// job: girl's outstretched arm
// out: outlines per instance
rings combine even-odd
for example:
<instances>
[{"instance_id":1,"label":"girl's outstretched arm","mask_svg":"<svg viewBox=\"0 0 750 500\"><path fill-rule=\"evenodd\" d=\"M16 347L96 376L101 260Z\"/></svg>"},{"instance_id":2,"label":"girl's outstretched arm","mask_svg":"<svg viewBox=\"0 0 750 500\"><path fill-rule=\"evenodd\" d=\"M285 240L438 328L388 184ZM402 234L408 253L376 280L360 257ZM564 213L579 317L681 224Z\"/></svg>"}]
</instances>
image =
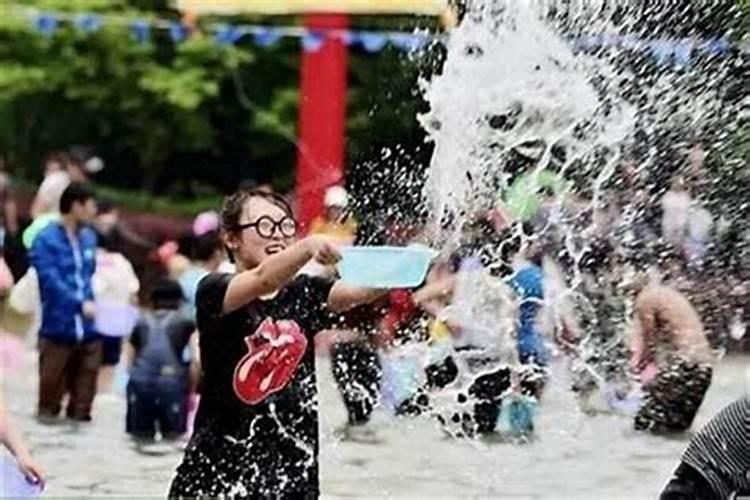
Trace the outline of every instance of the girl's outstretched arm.
<instances>
[{"instance_id":1,"label":"girl's outstretched arm","mask_svg":"<svg viewBox=\"0 0 750 500\"><path fill-rule=\"evenodd\" d=\"M310 236L293 244L284 250L267 258L257 267L240 273L233 277L229 285L224 299L223 312L228 313L232 312L260 297L274 293L292 280L307 262L313 259L324 265L333 265L342 258L334 245L324 237L318 236Z\"/></svg>"},{"instance_id":2,"label":"girl's outstretched arm","mask_svg":"<svg viewBox=\"0 0 750 500\"><path fill-rule=\"evenodd\" d=\"M28 479L36 484L44 484L44 473L42 469L33 459L21 436L12 420L6 412L4 406L2 399L0 397L0 441L15 457L22 472Z\"/></svg>"},{"instance_id":3,"label":"girl's outstretched arm","mask_svg":"<svg viewBox=\"0 0 750 500\"><path fill-rule=\"evenodd\" d=\"M356 307L374 302L384 296L389 291L384 289L376 289L359 287L348 285L340 281L336 281L329 292L327 304L329 310L335 313L345 312Z\"/></svg>"}]
</instances>

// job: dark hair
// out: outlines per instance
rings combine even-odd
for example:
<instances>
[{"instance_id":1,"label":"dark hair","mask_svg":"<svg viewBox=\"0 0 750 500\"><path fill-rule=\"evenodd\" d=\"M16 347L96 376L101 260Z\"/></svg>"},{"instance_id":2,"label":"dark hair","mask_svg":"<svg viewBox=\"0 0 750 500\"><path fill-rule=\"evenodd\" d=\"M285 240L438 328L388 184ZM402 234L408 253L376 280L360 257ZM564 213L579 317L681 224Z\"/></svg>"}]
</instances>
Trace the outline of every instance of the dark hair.
<instances>
[{"instance_id":1,"label":"dark hair","mask_svg":"<svg viewBox=\"0 0 750 500\"><path fill-rule=\"evenodd\" d=\"M178 253L184 256L193 258L192 257L194 250L196 238L193 236L192 232L184 232L179 235L176 241L178 246Z\"/></svg>"},{"instance_id":2,"label":"dark hair","mask_svg":"<svg viewBox=\"0 0 750 500\"><path fill-rule=\"evenodd\" d=\"M252 198L261 198L282 209L290 217L295 218L290 205L282 196L275 193L265 191L253 188L251 189L241 189L229 196L225 198L221 212L221 221L222 229L229 234L237 231L245 204Z\"/></svg>"},{"instance_id":3,"label":"dark hair","mask_svg":"<svg viewBox=\"0 0 750 500\"><path fill-rule=\"evenodd\" d=\"M109 214L115 211L116 207L114 205L110 200L104 199L98 199L97 202L97 214L102 215Z\"/></svg>"},{"instance_id":4,"label":"dark hair","mask_svg":"<svg viewBox=\"0 0 750 500\"><path fill-rule=\"evenodd\" d=\"M210 260L221 247L221 240L218 231L210 231L195 238L193 242L191 257L195 260L202 262Z\"/></svg>"},{"instance_id":5,"label":"dark hair","mask_svg":"<svg viewBox=\"0 0 750 500\"><path fill-rule=\"evenodd\" d=\"M162 279L155 284L150 294L151 305L155 309L178 309L180 306L184 298L183 292L181 286L175 281L167 279Z\"/></svg>"},{"instance_id":6,"label":"dark hair","mask_svg":"<svg viewBox=\"0 0 750 500\"><path fill-rule=\"evenodd\" d=\"M88 184L73 182L64 190L60 199L60 212L63 214L67 214L71 211L73 204L77 202L81 203L85 203L89 200L97 198L94 191Z\"/></svg>"},{"instance_id":7,"label":"dark hair","mask_svg":"<svg viewBox=\"0 0 750 500\"><path fill-rule=\"evenodd\" d=\"M85 164L88 159L88 155L85 149L80 147L72 147L68 155L68 165L77 167L85 171Z\"/></svg>"},{"instance_id":8,"label":"dark hair","mask_svg":"<svg viewBox=\"0 0 750 500\"><path fill-rule=\"evenodd\" d=\"M275 193L253 188L249 189L241 189L233 194L225 197L220 216L222 229L227 234L233 234L237 232L241 221L240 221L245 204L252 198L261 198L282 209L289 217L294 218L293 210L285 198ZM231 263L235 263L234 256L230 248L226 247L227 254Z\"/></svg>"},{"instance_id":9,"label":"dark hair","mask_svg":"<svg viewBox=\"0 0 750 500\"><path fill-rule=\"evenodd\" d=\"M119 251L120 249L117 238L113 233L115 232L113 230L110 234L106 234L96 230L97 240L97 246L105 251L114 253Z\"/></svg>"}]
</instances>

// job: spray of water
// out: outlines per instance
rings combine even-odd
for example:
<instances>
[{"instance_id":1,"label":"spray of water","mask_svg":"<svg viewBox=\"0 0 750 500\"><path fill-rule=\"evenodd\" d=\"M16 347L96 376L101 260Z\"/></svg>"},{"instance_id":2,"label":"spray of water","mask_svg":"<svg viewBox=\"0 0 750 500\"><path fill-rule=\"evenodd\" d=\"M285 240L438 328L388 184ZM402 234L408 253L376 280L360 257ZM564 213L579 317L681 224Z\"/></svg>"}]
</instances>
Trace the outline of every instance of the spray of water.
<instances>
[{"instance_id":1,"label":"spray of water","mask_svg":"<svg viewBox=\"0 0 750 500\"><path fill-rule=\"evenodd\" d=\"M597 147L614 149L633 128L635 114L631 105L602 95L590 78L595 74L608 79L616 78L616 72L602 59L574 53L572 47L544 17L545 9L539 2L483 2L473 6L458 29L451 33L448 44L448 55L442 75L429 82L423 82L424 93L431 110L420 118L436 146L426 187L432 210L438 221L487 209L498 202L507 183L514 151L536 159L533 169L547 168L556 146L565 156L559 168L564 171L588 158ZM610 171L615 158L611 158L594 178L599 185Z\"/></svg>"},{"instance_id":2,"label":"spray of water","mask_svg":"<svg viewBox=\"0 0 750 500\"><path fill-rule=\"evenodd\" d=\"M626 360L622 349L626 312L622 293L610 285L620 276L614 262L589 262L599 258L591 248L608 233L618 235L619 252L634 260L644 255L650 234L638 231L647 206L662 196L666 179L678 170L690 142L699 139L717 152L741 122L742 100L730 97L733 58L702 49L700 38L689 27L700 14L688 4L669 21L662 11L639 2L486 0L467 3L465 17L447 39L447 56L441 74L419 84L430 109L419 118L435 147L425 186L435 243L449 250L457 248L469 222L485 217L490 209L508 206L507 193L519 175L539 176L550 170L564 185L548 203L551 208L537 234L554 240L552 261L564 256L564 270L546 299L552 309L576 311L584 328L579 348L580 371L588 372L596 384L602 384L612 367L588 365L587 360L616 356ZM507 326L496 303L509 300L509 290L489 285L490 276L477 276L465 309L476 326L492 325L491 345L508 345L511 326ZM726 199L717 213L735 212L738 194ZM638 182L628 186L622 169L632 162ZM667 49L667 36L688 36L677 49ZM600 322L603 308L609 307L610 320L617 327L608 329ZM705 183L725 177L720 173L703 173ZM604 330L607 338L600 343L590 336ZM501 259L500 244L490 260ZM659 18L661 26L642 21ZM542 193L528 192L524 195L541 198ZM520 224L514 230L524 238ZM619 226L609 226L617 218ZM614 210L618 217L607 217Z\"/></svg>"}]
</instances>

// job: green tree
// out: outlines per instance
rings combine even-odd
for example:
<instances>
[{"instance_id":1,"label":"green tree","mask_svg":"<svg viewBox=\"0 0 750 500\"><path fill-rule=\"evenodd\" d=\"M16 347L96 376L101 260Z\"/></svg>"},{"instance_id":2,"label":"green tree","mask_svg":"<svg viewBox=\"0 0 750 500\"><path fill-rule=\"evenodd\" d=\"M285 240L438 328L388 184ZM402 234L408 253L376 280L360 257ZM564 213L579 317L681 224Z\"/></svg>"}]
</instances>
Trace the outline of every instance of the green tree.
<instances>
[{"instance_id":1,"label":"green tree","mask_svg":"<svg viewBox=\"0 0 750 500\"><path fill-rule=\"evenodd\" d=\"M77 144L94 146L108 164L100 181L137 188L146 185L159 193L181 179L186 186L195 180L227 191L248 177L276 183L280 188L291 187L296 156L296 133L298 102L299 42L290 38L268 48L257 48L249 38L242 38L236 46L218 46L210 33L196 32L184 43L173 43L165 30L152 32L148 43L137 43L128 26L134 19L180 19L163 1L51 0L28 0L22 3L0 4L0 151L6 152L27 177L39 176L38 166L44 152ZM376 157L385 144L417 145L424 139L415 117L421 101L414 91L421 64L391 49L374 56L352 49L347 152L352 163ZM85 34L64 21L52 35L42 35L32 25L28 9L68 13L94 12L106 17L100 29ZM356 18L357 26L388 29L413 28L414 18ZM201 27L217 21L296 23L296 19L261 19L250 17L235 17L227 19L200 19Z\"/></svg>"},{"instance_id":2,"label":"green tree","mask_svg":"<svg viewBox=\"0 0 750 500\"><path fill-rule=\"evenodd\" d=\"M181 44L172 45L162 33L156 33L150 42L141 45L132 39L126 23L142 13L116 10L106 2L82 0L64 5L69 9L90 12L115 11L120 22L106 22L94 33L82 33L65 22L52 35L43 36L34 30L27 17L16 8L5 6L0 25L0 108L4 118L0 124L0 143L3 149L13 152L29 167L46 150L76 144L93 144L103 149L110 162L117 166L120 155L135 161L130 167L140 171L144 178L153 182L169 156L176 151L188 152L209 150L215 145L210 120L211 107L217 100L221 83L241 65L252 62L251 53L232 47L220 47L205 36L197 34ZM43 7L63 7L62 2L38 2ZM115 180L119 169L108 169Z\"/></svg>"}]
</instances>

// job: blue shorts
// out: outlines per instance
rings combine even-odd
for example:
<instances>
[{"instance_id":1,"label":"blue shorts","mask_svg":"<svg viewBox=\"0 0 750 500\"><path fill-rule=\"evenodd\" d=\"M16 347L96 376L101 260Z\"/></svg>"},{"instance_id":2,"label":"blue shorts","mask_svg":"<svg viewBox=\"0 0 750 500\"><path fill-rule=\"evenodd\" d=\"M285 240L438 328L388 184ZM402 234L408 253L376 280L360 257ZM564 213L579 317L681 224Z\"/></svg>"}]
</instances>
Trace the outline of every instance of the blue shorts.
<instances>
[{"instance_id":1,"label":"blue shorts","mask_svg":"<svg viewBox=\"0 0 750 500\"><path fill-rule=\"evenodd\" d=\"M177 381L173 383L163 383L145 384L130 380L127 387L127 403L126 432L134 437L142 439L153 439L158 431L165 438L175 438L185 433L187 429L187 392L186 385Z\"/></svg>"}]
</instances>

